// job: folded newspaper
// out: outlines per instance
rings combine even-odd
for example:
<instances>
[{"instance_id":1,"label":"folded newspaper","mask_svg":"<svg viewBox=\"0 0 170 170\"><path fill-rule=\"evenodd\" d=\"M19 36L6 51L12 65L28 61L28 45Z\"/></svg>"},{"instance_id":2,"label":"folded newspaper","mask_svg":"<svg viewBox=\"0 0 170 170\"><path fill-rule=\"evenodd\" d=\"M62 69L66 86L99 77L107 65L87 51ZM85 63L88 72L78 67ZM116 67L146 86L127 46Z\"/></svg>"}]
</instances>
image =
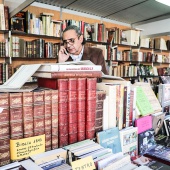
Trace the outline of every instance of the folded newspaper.
<instances>
[{"instance_id":1,"label":"folded newspaper","mask_svg":"<svg viewBox=\"0 0 170 170\"><path fill-rule=\"evenodd\" d=\"M45 63L41 64L37 64L25 65L20 66L20 67L6 82L2 85L0 85L0 92L15 92L30 91L34 90L37 86L24 86L24 85L34 74L41 66L46 65L48 65ZM89 60L82 60L84 61L79 61L77 62L73 61L73 62L55 63L50 63L52 65L95 65ZM102 74L102 78L104 78L116 80L125 80L120 77L113 76L107 75L106 76L103 72ZM47 64L49 65L49 63Z\"/></svg>"}]
</instances>

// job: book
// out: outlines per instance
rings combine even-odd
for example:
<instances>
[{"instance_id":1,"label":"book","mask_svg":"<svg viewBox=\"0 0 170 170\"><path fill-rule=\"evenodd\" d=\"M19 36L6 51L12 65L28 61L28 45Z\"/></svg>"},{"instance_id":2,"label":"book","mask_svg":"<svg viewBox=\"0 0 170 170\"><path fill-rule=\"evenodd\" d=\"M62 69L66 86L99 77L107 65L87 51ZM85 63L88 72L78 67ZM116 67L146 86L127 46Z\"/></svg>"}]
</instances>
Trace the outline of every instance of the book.
<instances>
[{"instance_id":1,"label":"book","mask_svg":"<svg viewBox=\"0 0 170 170\"><path fill-rule=\"evenodd\" d=\"M147 130L152 128L152 116L148 115L149 116L145 116L135 119L135 127L138 127L138 134L143 132Z\"/></svg>"},{"instance_id":2,"label":"book","mask_svg":"<svg viewBox=\"0 0 170 170\"><path fill-rule=\"evenodd\" d=\"M165 129L166 131L166 135L169 136L170 136L170 115L165 116L165 119L163 120Z\"/></svg>"},{"instance_id":3,"label":"book","mask_svg":"<svg viewBox=\"0 0 170 170\"><path fill-rule=\"evenodd\" d=\"M169 147L158 144L153 145L155 146L150 147L144 155L145 156L156 160L165 164L170 165L170 160L169 156L170 152L170 148Z\"/></svg>"},{"instance_id":4,"label":"book","mask_svg":"<svg viewBox=\"0 0 170 170\"><path fill-rule=\"evenodd\" d=\"M69 72L65 71L66 72L62 71L64 72L35 72L33 75L33 77L48 78L54 79L55 78L69 78L76 77L74 78L88 77L92 77L101 78L102 74L102 72L100 71L80 71L82 72L78 71L67 71Z\"/></svg>"},{"instance_id":5,"label":"book","mask_svg":"<svg viewBox=\"0 0 170 170\"><path fill-rule=\"evenodd\" d=\"M156 142L154 138L154 129L150 129L148 130L147 130L138 134L138 151L139 155L143 155L150 147L156 144Z\"/></svg>"},{"instance_id":6,"label":"book","mask_svg":"<svg viewBox=\"0 0 170 170\"><path fill-rule=\"evenodd\" d=\"M146 94L149 101L154 111L155 112L153 113L158 112L162 111L162 109L159 101L152 88L151 89L151 85L149 83L141 82L137 82L136 81L135 86L140 86L143 90L145 94Z\"/></svg>"},{"instance_id":7,"label":"book","mask_svg":"<svg viewBox=\"0 0 170 170\"><path fill-rule=\"evenodd\" d=\"M67 151L62 148L58 148L60 149L56 149L42 153L30 156L31 159L38 165L39 165L45 162L51 161L57 158L57 157L61 157L65 159L66 161Z\"/></svg>"},{"instance_id":8,"label":"book","mask_svg":"<svg viewBox=\"0 0 170 170\"><path fill-rule=\"evenodd\" d=\"M114 97L117 96L117 86L115 85L103 83L101 82L102 83L97 83L97 89L99 90L103 90L105 91L107 96L108 96L108 120L106 120L106 123L108 123L108 128L111 128L116 127L116 110L117 106L116 104L116 100L119 100Z\"/></svg>"},{"instance_id":9,"label":"book","mask_svg":"<svg viewBox=\"0 0 170 170\"><path fill-rule=\"evenodd\" d=\"M117 153L122 151L121 146L120 140L120 136L119 129L116 127L112 128L111 128L107 130L99 132L96 134L97 140L98 143L105 148L111 148L113 153Z\"/></svg>"},{"instance_id":10,"label":"book","mask_svg":"<svg viewBox=\"0 0 170 170\"><path fill-rule=\"evenodd\" d=\"M129 154L132 160L133 160L136 155L137 157L138 151L138 140L137 127L130 126L130 127L125 128L121 130L120 131L120 136L121 146L123 154Z\"/></svg>"},{"instance_id":11,"label":"book","mask_svg":"<svg viewBox=\"0 0 170 170\"><path fill-rule=\"evenodd\" d=\"M169 91L170 87L170 84L160 84L158 88L158 99L162 107L164 107L170 105L170 95Z\"/></svg>"},{"instance_id":12,"label":"book","mask_svg":"<svg viewBox=\"0 0 170 170\"><path fill-rule=\"evenodd\" d=\"M161 112L157 112L159 113L155 113L151 115L152 117L152 128L154 129L155 133L156 136L158 134L161 133L162 125L163 127L163 122L165 117L165 113Z\"/></svg>"},{"instance_id":13,"label":"book","mask_svg":"<svg viewBox=\"0 0 170 170\"><path fill-rule=\"evenodd\" d=\"M139 110L140 114L140 115L144 116L154 113L153 107L152 106L150 102L147 97L147 96L144 92L142 88L143 87L138 86L136 92L136 104Z\"/></svg>"},{"instance_id":14,"label":"book","mask_svg":"<svg viewBox=\"0 0 170 170\"><path fill-rule=\"evenodd\" d=\"M58 72L62 71L60 72L65 71L88 71L92 72L90 71L101 71L101 65L59 65L56 63L52 64L42 64L38 70L36 71L41 72Z\"/></svg>"}]
</instances>

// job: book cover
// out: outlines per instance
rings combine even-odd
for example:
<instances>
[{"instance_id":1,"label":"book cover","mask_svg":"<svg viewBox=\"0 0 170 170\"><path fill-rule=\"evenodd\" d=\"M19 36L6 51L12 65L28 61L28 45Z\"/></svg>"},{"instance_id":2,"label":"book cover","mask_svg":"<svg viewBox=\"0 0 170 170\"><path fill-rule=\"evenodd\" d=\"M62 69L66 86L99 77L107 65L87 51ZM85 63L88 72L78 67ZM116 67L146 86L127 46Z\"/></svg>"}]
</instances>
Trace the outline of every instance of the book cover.
<instances>
[{"instance_id":1,"label":"book cover","mask_svg":"<svg viewBox=\"0 0 170 170\"><path fill-rule=\"evenodd\" d=\"M164 120L163 120L166 133L167 136L170 136L170 115L167 116L166 115Z\"/></svg>"},{"instance_id":2,"label":"book cover","mask_svg":"<svg viewBox=\"0 0 170 170\"><path fill-rule=\"evenodd\" d=\"M120 141L120 136L118 127L116 127L103 131L97 133L97 142L102 146L105 148L111 148L113 153L117 153L122 151Z\"/></svg>"},{"instance_id":3,"label":"book cover","mask_svg":"<svg viewBox=\"0 0 170 170\"><path fill-rule=\"evenodd\" d=\"M165 113L161 112L157 112L159 113L155 113L151 115L152 117L152 126L155 132L155 135L159 134L160 132L161 134L161 129L163 125L163 122L165 117Z\"/></svg>"},{"instance_id":4,"label":"book cover","mask_svg":"<svg viewBox=\"0 0 170 170\"><path fill-rule=\"evenodd\" d=\"M152 116L148 115L149 116L145 116L135 119L135 127L138 127L138 134L143 132L147 130L152 128Z\"/></svg>"},{"instance_id":5,"label":"book cover","mask_svg":"<svg viewBox=\"0 0 170 170\"><path fill-rule=\"evenodd\" d=\"M91 71L89 72L94 71L101 71L101 65L60 65L53 63L55 64L42 64L38 70L36 71L45 72L53 72L68 71Z\"/></svg>"},{"instance_id":6,"label":"book cover","mask_svg":"<svg viewBox=\"0 0 170 170\"><path fill-rule=\"evenodd\" d=\"M151 158L152 158L168 165L170 165L170 155L169 157L170 153L170 149L169 147L158 144L153 145L155 146L150 147L144 155L145 156Z\"/></svg>"},{"instance_id":7,"label":"book cover","mask_svg":"<svg viewBox=\"0 0 170 170\"><path fill-rule=\"evenodd\" d=\"M95 77L97 78L101 78L102 74L102 72L100 71L90 71L92 72L88 71L64 71L62 72L35 72L33 75L33 77L49 78L73 78L71 77L78 78L88 77L91 78Z\"/></svg>"},{"instance_id":8,"label":"book cover","mask_svg":"<svg viewBox=\"0 0 170 170\"><path fill-rule=\"evenodd\" d=\"M140 115L144 116L154 113L153 107L152 106L150 102L147 97L147 96L144 92L142 88L143 87L138 86L136 92L136 104L139 110L140 114Z\"/></svg>"},{"instance_id":9,"label":"book cover","mask_svg":"<svg viewBox=\"0 0 170 170\"><path fill-rule=\"evenodd\" d=\"M156 142L154 138L154 129L150 129L148 130L147 130L138 134L138 151L139 155L143 155L150 147L156 144Z\"/></svg>"},{"instance_id":10,"label":"book cover","mask_svg":"<svg viewBox=\"0 0 170 170\"><path fill-rule=\"evenodd\" d=\"M128 153L130 156L132 160L133 160L136 155L137 157L138 151L138 140L137 127L131 127L133 126L129 127L128 127L124 129L120 130L120 138L122 150L123 153L126 154Z\"/></svg>"},{"instance_id":11,"label":"book cover","mask_svg":"<svg viewBox=\"0 0 170 170\"><path fill-rule=\"evenodd\" d=\"M117 107L116 102L118 99L114 97L117 96L117 92L116 87L117 89L116 85L109 84L103 83L97 83L97 89L99 90L103 90L105 91L107 96L108 96L108 120L106 120L106 123L108 123L108 128L111 128L116 127L116 109Z\"/></svg>"}]
</instances>

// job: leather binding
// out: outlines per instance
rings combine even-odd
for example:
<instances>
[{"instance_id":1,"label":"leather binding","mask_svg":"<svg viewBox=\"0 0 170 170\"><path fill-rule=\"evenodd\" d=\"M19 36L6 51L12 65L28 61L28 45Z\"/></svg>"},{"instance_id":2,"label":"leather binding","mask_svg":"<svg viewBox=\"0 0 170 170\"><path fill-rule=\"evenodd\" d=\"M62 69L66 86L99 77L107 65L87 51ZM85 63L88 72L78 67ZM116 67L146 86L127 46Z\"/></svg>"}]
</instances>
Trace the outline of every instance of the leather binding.
<instances>
[{"instance_id":1,"label":"leather binding","mask_svg":"<svg viewBox=\"0 0 170 170\"><path fill-rule=\"evenodd\" d=\"M9 109L2 109L4 110L0 113L1 117L0 115L0 120L1 124L9 124Z\"/></svg>"},{"instance_id":2,"label":"leather binding","mask_svg":"<svg viewBox=\"0 0 170 170\"><path fill-rule=\"evenodd\" d=\"M106 92L102 90L97 90L96 93L96 107L95 122L95 131L96 133L102 131L103 129L103 107L104 101L106 97Z\"/></svg>"},{"instance_id":3,"label":"leather binding","mask_svg":"<svg viewBox=\"0 0 170 170\"><path fill-rule=\"evenodd\" d=\"M10 106L9 101L9 93L0 93L0 107L7 109L9 109L9 104Z\"/></svg>"},{"instance_id":4,"label":"leather binding","mask_svg":"<svg viewBox=\"0 0 170 170\"><path fill-rule=\"evenodd\" d=\"M22 122L22 117L23 117L22 113L23 113L22 107L15 107L13 108L14 107L10 108L10 123L13 122Z\"/></svg>"},{"instance_id":5,"label":"leather binding","mask_svg":"<svg viewBox=\"0 0 170 170\"><path fill-rule=\"evenodd\" d=\"M77 140L80 141L85 140L85 128L86 114L85 110L86 106L86 78L77 78Z\"/></svg>"},{"instance_id":6,"label":"leather binding","mask_svg":"<svg viewBox=\"0 0 170 170\"><path fill-rule=\"evenodd\" d=\"M51 148L54 149L58 148L58 125L59 121L58 106L58 90L53 90L55 89L51 90L51 103L52 119L52 129L55 129L55 131L51 131L52 136L51 137Z\"/></svg>"},{"instance_id":7,"label":"leather binding","mask_svg":"<svg viewBox=\"0 0 170 170\"><path fill-rule=\"evenodd\" d=\"M10 107L21 107L23 103L22 102L22 93L9 93L9 98L10 102L8 103L10 103Z\"/></svg>"},{"instance_id":8,"label":"leather binding","mask_svg":"<svg viewBox=\"0 0 170 170\"><path fill-rule=\"evenodd\" d=\"M33 92L23 92L23 106L30 105L28 106L33 105Z\"/></svg>"},{"instance_id":9,"label":"leather binding","mask_svg":"<svg viewBox=\"0 0 170 170\"><path fill-rule=\"evenodd\" d=\"M96 85L97 79L95 78L87 78L87 82L86 95L87 95L86 100L86 127L85 125L86 131L86 139L93 139L95 136L95 123L96 107Z\"/></svg>"},{"instance_id":10,"label":"leather binding","mask_svg":"<svg viewBox=\"0 0 170 170\"><path fill-rule=\"evenodd\" d=\"M68 145L69 141L68 140L69 129L68 128L68 118L66 121L67 116L65 116L66 115L68 114L68 79L57 79L58 81L58 113L59 117L58 132L58 137L59 135L58 141L59 139L58 143L59 147L62 147ZM61 124L60 121L61 120L63 115L64 115L65 123L66 124Z\"/></svg>"},{"instance_id":11,"label":"leather binding","mask_svg":"<svg viewBox=\"0 0 170 170\"><path fill-rule=\"evenodd\" d=\"M5 148L1 147L0 150L0 156L1 154L0 161L0 166L3 166L10 163L10 148L8 147Z\"/></svg>"},{"instance_id":12,"label":"leather binding","mask_svg":"<svg viewBox=\"0 0 170 170\"><path fill-rule=\"evenodd\" d=\"M33 128L34 130L33 123L33 119L27 119L23 120L23 128L24 134L34 133L33 132Z\"/></svg>"},{"instance_id":13,"label":"leather binding","mask_svg":"<svg viewBox=\"0 0 170 170\"><path fill-rule=\"evenodd\" d=\"M21 122L11 122L10 125L10 132L11 138L14 136L23 136L23 123Z\"/></svg>"},{"instance_id":14,"label":"leather binding","mask_svg":"<svg viewBox=\"0 0 170 170\"><path fill-rule=\"evenodd\" d=\"M26 119L33 119L33 105L29 105L25 106L23 104L23 117L24 121Z\"/></svg>"}]
</instances>

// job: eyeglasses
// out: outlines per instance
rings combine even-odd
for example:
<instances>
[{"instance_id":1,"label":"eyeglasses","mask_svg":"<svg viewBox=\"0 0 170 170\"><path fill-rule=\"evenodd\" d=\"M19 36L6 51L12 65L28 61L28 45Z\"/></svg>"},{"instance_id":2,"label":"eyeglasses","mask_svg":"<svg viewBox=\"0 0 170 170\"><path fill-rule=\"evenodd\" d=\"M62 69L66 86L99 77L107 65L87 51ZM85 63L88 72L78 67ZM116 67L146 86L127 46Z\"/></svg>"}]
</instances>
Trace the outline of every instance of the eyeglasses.
<instances>
[{"instance_id":1,"label":"eyeglasses","mask_svg":"<svg viewBox=\"0 0 170 170\"><path fill-rule=\"evenodd\" d=\"M79 36L75 38L71 38L66 40L63 40L63 45L66 46L68 45L66 44L73 45L75 43L75 39L78 38L79 40L80 34Z\"/></svg>"}]
</instances>

